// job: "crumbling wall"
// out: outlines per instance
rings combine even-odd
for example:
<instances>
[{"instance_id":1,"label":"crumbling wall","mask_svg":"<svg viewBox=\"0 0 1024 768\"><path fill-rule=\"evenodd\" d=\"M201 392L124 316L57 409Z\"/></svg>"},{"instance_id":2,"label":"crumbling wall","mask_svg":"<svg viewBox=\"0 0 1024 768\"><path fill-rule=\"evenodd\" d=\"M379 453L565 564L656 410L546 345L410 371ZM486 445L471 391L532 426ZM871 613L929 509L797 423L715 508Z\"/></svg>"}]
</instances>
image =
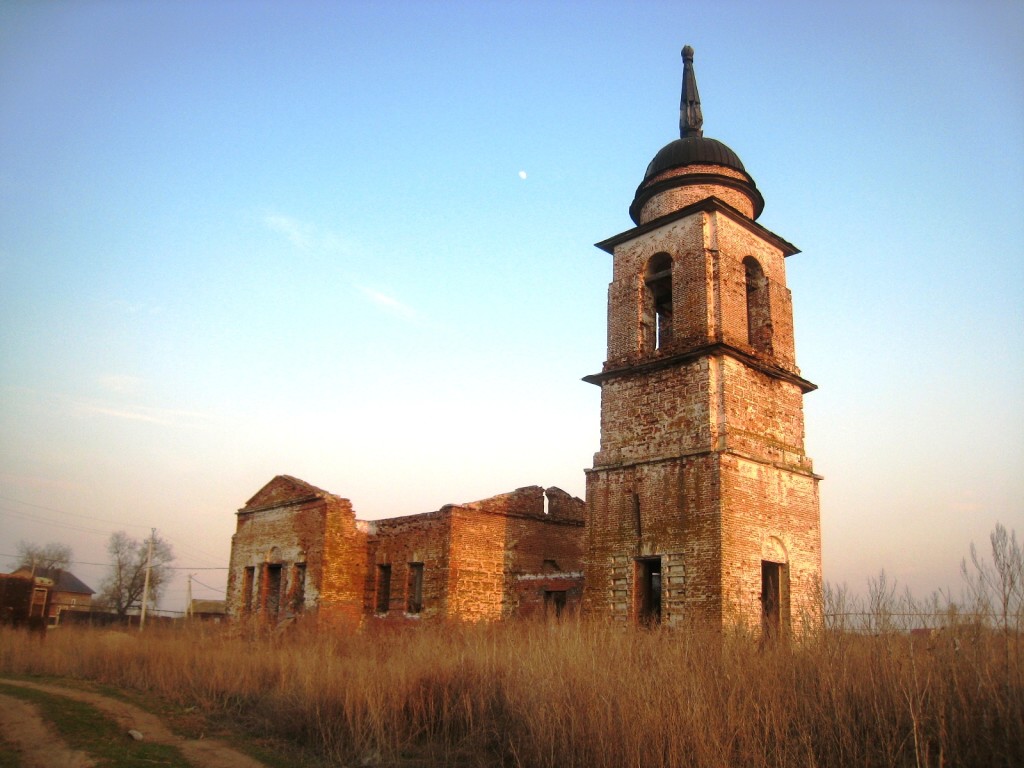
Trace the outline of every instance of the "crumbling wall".
<instances>
[{"instance_id":1,"label":"crumbling wall","mask_svg":"<svg viewBox=\"0 0 1024 768\"><path fill-rule=\"evenodd\" d=\"M556 488L546 491L538 486L529 486L474 503L453 507L450 597L451 615L462 618L491 620L516 616L534 616L542 614L546 605L551 606L552 593L561 592L558 611L578 609L582 592L582 571L584 502Z\"/></svg>"},{"instance_id":2,"label":"crumbling wall","mask_svg":"<svg viewBox=\"0 0 1024 768\"><path fill-rule=\"evenodd\" d=\"M334 628L358 625L362 618L368 557L368 537L358 524L350 500L331 495L325 501L326 511L323 538L323 556L319 594L318 619L321 624Z\"/></svg>"},{"instance_id":3,"label":"crumbling wall","mask_svg":"<svg viewBox=\"0 0 1024 768\"><path fill-rule=\"evenodd\" d=\"M351 503L295 478L281 475L269 482L239 510L236 531L232 539L226 606L228 615L233 618L252 616L271 623L319 607L325 619L345 618L357 621L361 613L362 595L362 576L365 569L365 537L357 530Z\"/></svg>"},{"instance_id":4,"label":"crumbling wall","mask_svg":"<svg viewBox=\"0 0 1024 768\"><path fill-rule=\"evenodd\" d=\"M448 505L434 512L375 521L356 521L350 502L289 476L279 476L266 485L239 512L229 571L227 609L230 617L252 616L271 622L315 608L321 625L349 624L368 619L389 621L446 618L474 621L495 620L515 615L561 614L578 609L581 600L584 502L556 488L529 487L468 504Z\"/></svg>"},{"instance_id":5,"label":"crumbling wall","mask_svg":"<svg viewBox=\"0 0 1024 768\"><path fill-rule=\"evenodd\" d=\"M522 505L523 499L511 498L513 493L466 505L454 505L443 508L451 520L451 536L448 590L448 617L471 621L500 619L503 615L505 554L505 545L508 516L497 511Z\"/></svg>"},{"instance_id":6,"label":"crumbling wall","mask_svg":"<svg viewBox=\"0 0 1024 768\"><path fill-rule=\"evenodd\" d=\"M442 511L426 513L363 523L367 530L369 566L364 584L363 611L379 618L432 618L446 615L449 573L450 515ZM387 585L383 576L385 567L388 573Z\"/></svg>"},{"instance_id":7,"label":"crumbling wall","mask_svg":"<svg viewBox=\"0 0 1024 768\"><path fill-rule=\"evenodd\" d=\"M584 523L585 507L584 501L552 486L544 492L538 488L531 489L532 503L526 514L509 517L506 533L505 596L504 615L526 617L557 617L578 613L581 604L583 587Z\"/></svg>"}]
</instances>

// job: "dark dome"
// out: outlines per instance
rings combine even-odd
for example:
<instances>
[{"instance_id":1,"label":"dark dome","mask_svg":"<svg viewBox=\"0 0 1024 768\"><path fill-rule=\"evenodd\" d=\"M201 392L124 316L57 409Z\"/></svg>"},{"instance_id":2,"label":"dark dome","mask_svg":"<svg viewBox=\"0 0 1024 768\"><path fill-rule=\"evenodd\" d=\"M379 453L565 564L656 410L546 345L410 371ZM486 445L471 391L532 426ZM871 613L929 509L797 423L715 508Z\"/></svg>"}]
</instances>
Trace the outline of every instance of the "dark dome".
<instances>
[{"instance_id":1,"label":"dark dome","mask_svg":"<svg viewBox=\"0 0 1024 768\"><path fill-rule=\"evenodd\" d=\"M649 165L645 173L644 182L662 172L671 168L694 164L711 164L725 166L746 173L744 166L734 151L724 144L714 139L701 136L688 136L669 143L658 152Z\"/></svg>"}]
</instances>

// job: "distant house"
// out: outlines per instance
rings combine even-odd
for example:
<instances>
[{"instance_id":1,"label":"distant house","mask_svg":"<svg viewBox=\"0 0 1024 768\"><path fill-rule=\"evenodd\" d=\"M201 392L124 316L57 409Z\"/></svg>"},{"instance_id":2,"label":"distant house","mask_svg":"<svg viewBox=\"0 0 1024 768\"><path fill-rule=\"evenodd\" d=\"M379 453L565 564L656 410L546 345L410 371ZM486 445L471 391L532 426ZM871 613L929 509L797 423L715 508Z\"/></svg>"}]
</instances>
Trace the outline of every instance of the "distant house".
<instances>
[{"instance_id":1,"label":"distant house","mask_svg":"<svg viewBox=\"0 0 1024 768\"><path fill-rule=\"evenodd\" d=\"M36 629L45 628L52 583L47 579L35 579L26 574L0 574L0 625L9 625L17 627L26 626Z\"/></svg>"},{"instance_id":2,"label":"distant house","mask_svg":"<svg viewBox=\"0 0 1024 768\"><path fill-rule=\"evenodd\" d=\"M188 613L188 617L215 623L219 623L225 618L226 612L226 600L214 600L192 599L189 606Z\"/></svg>"},{"instance_id":3,"label":"distant house","mask_svg":"<svg viewBox=\"0 0 1024 768\"><path fill-rule=\"evenodd\" d=\"M91 610L93 596L96 592L68 570L36 568L34 574L36 580L45 579L52 583L50 590L50 598L47 616L48 623L52 625L60 624L60 615L66 611L87 612ZM33 568L23 567L13 572L14 575L31 576Z\"/></svg>"}]
</instances>

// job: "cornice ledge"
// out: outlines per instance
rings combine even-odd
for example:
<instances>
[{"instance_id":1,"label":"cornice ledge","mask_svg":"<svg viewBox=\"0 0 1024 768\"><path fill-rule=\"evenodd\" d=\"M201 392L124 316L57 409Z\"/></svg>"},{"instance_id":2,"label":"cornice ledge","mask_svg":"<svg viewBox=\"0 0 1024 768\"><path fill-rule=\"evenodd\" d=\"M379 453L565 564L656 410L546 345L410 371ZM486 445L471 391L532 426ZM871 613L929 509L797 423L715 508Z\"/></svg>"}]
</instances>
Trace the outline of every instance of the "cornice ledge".
<instances>
[{"instance_id":1,"label":"cornice ledge","mask_svg":"<svg viewBox=\"0 0 1024 768\"><path fill-rule=\"evenodd\" d=\"M599 386L605 381L627 375L650 372L680 365L698 358L724 355L736 359L770 377L796 385L805 394L817 389L816 385L798 375L779 366L764 361L731 345L719 342L691 349L681 353L647 360L606 370L599 373L585 376L582 380Z\"/></svg>"},{"instance_id":2,"label":"cornice ledge","mask_svg":"<svg viewBox=\"0 0 1024 768\"><path fill-rule=\"evenodd\" d=\"M252 507L243 507L238 510L236 514L246 514L264 511L272 509L292 506L319 500L326 500L325 497L315 494L310 494L303 497L287 499L279 502Z\"/></svg>"},{"instance_id":3,"label":"cornice ledge","mask_svg":"<svg viewBox=\"0 0 1024 768\"><path fill-rule=\"evenodd\" d=\"M688 217L700 212L719 212L781 250L786 257L800 253L798 248L784 239L746 216L741 212L717 197L712 196L625 231L595 244L599 248L613 255L615 247L675 221Z\"/></svg>"}]
</instances>

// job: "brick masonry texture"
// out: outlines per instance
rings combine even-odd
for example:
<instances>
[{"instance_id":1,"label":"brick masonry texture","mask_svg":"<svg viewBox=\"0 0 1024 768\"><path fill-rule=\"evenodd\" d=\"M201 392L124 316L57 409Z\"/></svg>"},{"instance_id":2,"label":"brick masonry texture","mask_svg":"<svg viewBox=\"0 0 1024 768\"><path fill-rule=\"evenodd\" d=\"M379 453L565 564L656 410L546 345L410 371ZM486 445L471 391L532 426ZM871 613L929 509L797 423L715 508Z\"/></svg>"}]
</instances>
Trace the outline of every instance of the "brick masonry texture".
<instances>
[{"instance_id":1,"label":"brick masonry texture","mask_svg":"<svg viewBox=\"0 0 1024 768\"><path fill-rule=\"evenodd\" d=\"M816 630L822 621L819 480L804 447L803 395L814 389L797 368L791 295L786 283L786 258L798 249L753 221L763 202L750 177L735 168L704 163L668 168L638 188L631 211L639 211L637 227L598 244L612 255L612 279L607 292L607 357L600 372L585 379L601 387L601 440L592 468L586 471L586 503L556 488L527 487L476 502L446 506L434 512L371 522L357 520L349 501L288 476L275 477L239 511L228 582L228 615L272 621L307 611L325 625L441 619L486 621L578 611L623 622L743 627L770 636Z\"/></svg>"},{"instance_id":2,"label":"brick masonry texture","mask_svg":"<svg viewBox=\"0 0 1024 768\"><path fill-rule=\"evenodd\" d=\"M816 474L804 450L803 394L813 388L796 366L791 297L785 279L785 257L796 250L752 221L753 202L732 187L704 183L710 174L742 176L729 168L693 166L661 175L700 174L701 183L673 187L647 200L638 227L601 244L613 254L613 276L608 291L608 356L601 373L586 378L601 387L601 446L587 475L587 541L584 610L622 621L656 620L673 627L693 622L774 632L813 630L820 624L820 522ZM670 281L657 299L652 274Z\"/></svg>"},{"instance_id":3,"label":"brick masonry texture","mask_svg":"<svg viewBox=\"0 0 1024 768\"><path fill-rule=\"evenodd\" d=\"M754 214L754 202L751 196L733 187L704 181L704 182L678 186L657 194L645 203L640 214L640 222L645 223L709 197L718 197L750 219ZM715 165L693 164L682 168L670 169L649 180L646 186L677 177L702 175L721 176L746 182L747 176L733 169Z\"/></svg>"},{"instance_id":4,"label":"brick masonry texture","mask_svg":"<svg viewBox=\"0 0 1024 768\"><path fill-rule=\"evenodd\" d=\"M305 613L315 615L320 625L341 626L371 621L391 622L443 618L475 621L543 615L550 611L578 611L582 599L584 502L556 488L527 487L472 503L447 506L430 513L373 521L357 521L348 501L293 477L277 476L238 511L237 529L233 538L228 587L228 614L235 618L250 617L270 623Z\"/></svg>"}]
</instances>

